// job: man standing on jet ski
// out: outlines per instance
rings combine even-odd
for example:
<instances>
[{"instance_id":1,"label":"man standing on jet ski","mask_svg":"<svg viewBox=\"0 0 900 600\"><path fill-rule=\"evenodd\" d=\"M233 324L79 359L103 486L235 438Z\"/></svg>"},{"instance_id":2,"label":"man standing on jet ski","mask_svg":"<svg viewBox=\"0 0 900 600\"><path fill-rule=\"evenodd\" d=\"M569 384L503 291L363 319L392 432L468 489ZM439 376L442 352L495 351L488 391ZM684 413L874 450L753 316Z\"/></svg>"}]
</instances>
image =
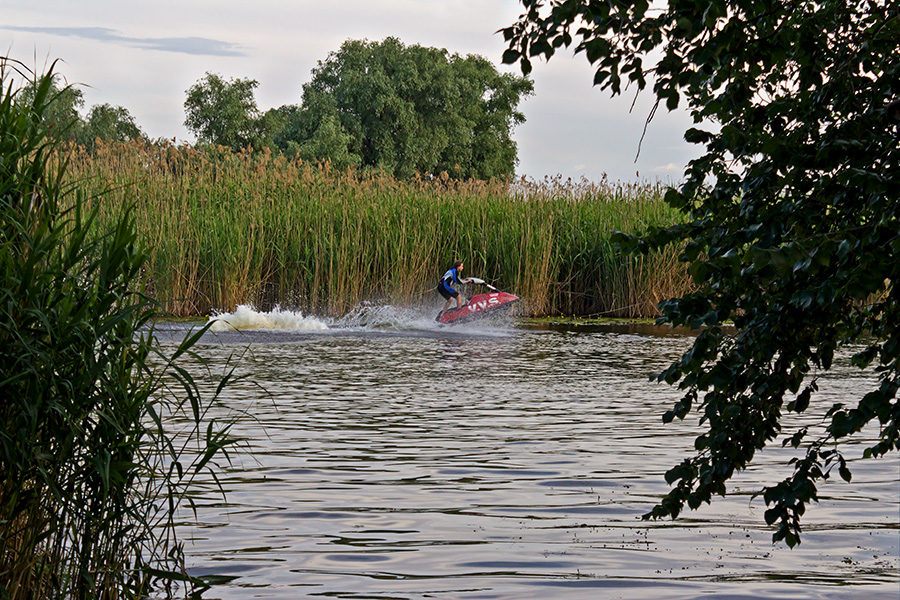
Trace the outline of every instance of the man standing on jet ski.
<instances>
[{"instance_id":1,"label":"man standing on jet ski","mask_svg":"<svg viewBox=\"0 0 900 600\"><path fill-rule=\"evenodd\" d=\"M456 260L453 265L442 277L437 287L438 293L445 299L445 303L442 309L435 319L439 321L441 316L445 313L454 299L456 300L456 309L461 309L464 307L463 298L452 286L454 284L468 283L472 280L459 277L464 268L463 261Z\"/></svg>"}]
</instances>

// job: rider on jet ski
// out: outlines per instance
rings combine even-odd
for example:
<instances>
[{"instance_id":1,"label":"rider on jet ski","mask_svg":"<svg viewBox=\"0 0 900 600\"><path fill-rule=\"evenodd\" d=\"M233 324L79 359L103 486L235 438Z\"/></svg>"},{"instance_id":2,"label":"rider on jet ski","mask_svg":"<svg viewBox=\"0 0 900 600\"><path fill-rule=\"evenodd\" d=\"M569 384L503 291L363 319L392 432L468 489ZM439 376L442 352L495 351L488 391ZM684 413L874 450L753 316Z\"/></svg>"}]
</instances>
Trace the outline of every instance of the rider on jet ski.
<instances>
[{"instance_id":1,"label":"rider on jet ski","mask_svg":"<svg viewBox=\"0 0 900 600\"><path fill-rule=\"evenodd\" d=\"M455 298L457 309L462 309L465 305L463 301L463 297L451 286L454 284L467 283L471 282L471 279L460 278L460 275L464 268L463 262L457 259L451 268L442 276L437 288L438 293L445 299L444 305L437 317L435 321L439 321L441 316L445 313Z\"/></svg>"}]
</instances>

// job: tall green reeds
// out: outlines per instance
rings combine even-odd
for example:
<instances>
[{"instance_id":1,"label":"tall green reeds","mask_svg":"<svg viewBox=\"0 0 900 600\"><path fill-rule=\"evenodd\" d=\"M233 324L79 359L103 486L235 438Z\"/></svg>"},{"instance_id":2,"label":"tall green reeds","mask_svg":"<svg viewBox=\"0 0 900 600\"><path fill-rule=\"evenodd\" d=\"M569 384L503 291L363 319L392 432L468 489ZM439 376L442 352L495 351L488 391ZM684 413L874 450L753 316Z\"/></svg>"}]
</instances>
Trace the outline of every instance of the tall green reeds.
<instances>
[{"instance_id":1,"label":"tall green reeds","mask_svg":"<svg viewBox=\"0 0 900 600\"><path fill-rule=\"evenodd\" d=\"M66 183L64 162L59 162L42 116L53 101L52 72L34 79L34 93L25 98L13 84L13 77L33 77L20 63L0 57L0 597L10 599L110 599L147 597L156 581L186 579L180 564L180 547L173 535L177 508L194 476L228 444L227 427L218 429L205 418L209 405L202 403L191 376L171 362L188 350L194 339L187 339L171 357L159 353L146 326L154 314L151 304L137 290L147 264L128 206L121 200L100 223L81 190ZM178 398L169 391L170 384L182 389Z\"/></svg>"},{"instance_id":2,"label":"tall green reeds","mask_svg":"<svg viewBox=\"0 0 900 600\"><path fill-rule=\"evenodd\" d=\"M197 149L161 144L131 143L98 146L91 155L77 149L71 154L72 173L80 184L115 189L136 200L135 215L140 234L152 252L146 275L152 292L173 315L196 315L249 303L264 307L277 303L323 314L339 314L366 300L408 304L435 302L435 282L454 259L466 261L467 271L521 296L527 314L603 314L613 316L655 316L657 301L686 291L689 281L675 254L625 257L610 244L613 230L635 233L651 225L669 225L679 216L664 204L658 186L575 183L550 180L539 183L460 182L445 177L404 182L378 173L337 172L266 153L236 154L224 149ZM103 210L116 210L113 202Z\"/></svg>"}]
</instances>

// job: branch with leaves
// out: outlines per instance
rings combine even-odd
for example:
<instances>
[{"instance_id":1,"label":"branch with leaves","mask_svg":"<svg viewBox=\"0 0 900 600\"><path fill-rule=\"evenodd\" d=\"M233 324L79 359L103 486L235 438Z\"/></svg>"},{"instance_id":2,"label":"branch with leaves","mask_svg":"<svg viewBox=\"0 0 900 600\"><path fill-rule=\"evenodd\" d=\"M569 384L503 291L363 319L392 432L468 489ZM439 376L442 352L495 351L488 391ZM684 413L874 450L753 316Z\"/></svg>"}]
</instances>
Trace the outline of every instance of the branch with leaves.
<instances>
[{"instance_id":1,"label":"branch with leaves","mask_svg":"<svg viewBox=\"0 0 900 600\"><path fill-rule=\"evenodd\" d=\"M646 517L677 517L686 505L693 509L726 492L730 477L749 466L759 450L783 436L783 444L805 449L805 456L792 460L793 475L760 491L767 505L766 522L777 526L773 540L799 544L802 514L834 467L845 481L852 479L841 444L871 423L878 424L878 440L863 455L878 457L900 448L900 402L900 289L900 264L893 257L900 248L900 150L900 53L900 5L886 0L671 0L658 10L645 0L522 0L525 11L503 34L508 44L503 61L518 62L527 74L536 58L550 59L559 49L572 48L596 66L594 83L616 95L629 85L651 91L669 110L686 105L696 122L684 138L706 150L687 166L683 183L666 194L667 201L686 215L687 224L648 231L643 237L619 235L621 246L637 252L683 243L683 255L698 290L661 303L661 323L701 329L691 349L656 379L678 386L685 395L664 417L668 421L698 414L705 431L696 439L697 454L667 472L666 480L674 487ZM852 353L852 365L876 372L880 383L852 405L826 406L816 401L817 373L828 371L840 350ZM819 411L826 425L823 435L807 440L808 430L783 431L784 414Z\"/></svg>"}]
</instances>

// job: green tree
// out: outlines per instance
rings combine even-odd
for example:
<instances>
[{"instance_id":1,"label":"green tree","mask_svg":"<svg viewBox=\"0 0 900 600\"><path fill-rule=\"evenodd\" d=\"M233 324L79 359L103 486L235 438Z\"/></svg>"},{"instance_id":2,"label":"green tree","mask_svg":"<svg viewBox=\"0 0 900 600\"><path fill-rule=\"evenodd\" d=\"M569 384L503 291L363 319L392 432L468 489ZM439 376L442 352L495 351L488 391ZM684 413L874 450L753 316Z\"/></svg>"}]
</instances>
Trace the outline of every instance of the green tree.
<instances>
[{"instance_id":1,"label":"green tree","mask_svg":"<svg viewBox=\"0 0 900 600\"><path fill-rule=\"evenodd\" d=\"M352 163L383 168L399 177L409 177L415 173L436 174L445 171L456 178L512 177L517 160L516 144L511 138L511 129L525 118L516 108L521 99L533 92L533 82L523 77L500 73L484 58L473 55L462 57L442 49L403 45L398 39L388 38L381 42L349 40L314 69L312 80L303 86L302 107L291 114L288 123L291 132L283 138L298 144L306 154L320 158L327 154L333 163Z\"/></svg>"},{"instance_id":2,"label":"green tree","mask_svg":"<svg viewBox=\"0 0 900 600\"><path fill-rule=\"evenodd\" d=\"M60 84L60 76L53 77L48 93L48 102L42 114L42 118L47 126L49 135L57 140L72 141L92 148L96 139L122 141L146 137L125 107L106 104L93 105L86 119L82 118L79 112L84 106L83 93L74 87ZM33 103L38 81L29 81L18 92L16 101L21 108Z\"/></svg>"},{"instance_id":3,"label":"green tree","mask_svg":"<svg viewBox=\"0 0 900 600\"><path fill-rule=\"evenodd\" d=\"M42 119L47 128L48 135L58 140L74 141L78 139L84 127L84 122L78 111L84 106L83 93L74 87L59 84L61 79L59 75L54 75L47 90L47 103L42 113ZM16 102L21 109L33 104L40 80L29 80L16 95Z\"/></svg>"},{"instance_id":4,"label":"green tree","mask_svg":"<svg viewBox=\"0 0 900 600\"><path fill-rule=\"evenodd\" d=\"M314 163L327 161L336 169L345 169L352 166L358 166L362 158L357 154L350 152L348 148L352 140L350 136L340 125L336 115L329 114L323 117L322 121L312 135L299 149L299 154L302 159Z\"/></svg>"},{"instance_id":5,"label":"green tree","mask_svg":"<svg viewBox=\"0 0 900 600\"><path fill-rule=\"evenodd\" d=\"M693 509L725 492L728 479L749 465L759 450L777 440L799 452L790 476L760 490L768 507L764 520L778 527L773 537L792 546L800 541L800 520L809 502L817 500L817 485L835 469L844 480L852 479L841 443L870 423L877 425L878 439L863 455L875 458L898 448L900 365L900 265L893 253L900 251L900 153L895 110L885 110L900 93L900 4L887 0L671 0L651 9L648 0L523 0L525 14L503 32L508 44L503 61L518 62L527 74L535 57L551 58L557 49L572 46L596 67L594 83L618 95L626 82L651 90L671 110L685 102L697 125L684 133L687 140L705 146L705 152L687 166L683 185L668 192L666 200L689 216L687 224L650 232L644 239L623 238L624 244L643 249L681 243L697 292L661 303L662 323L702 328L689 352L656 378L683 389L684 397L663 417L667 422L697 412L705 429L695 442L697 453L665 474L673 488L646 517L678 516L686 504ZM818 379L841 350L851 353L853 366L873 369L879 382L861 397L831 406L817 400ZM803 421L824 426L783 430L783 416L790 413L809 413Z\"/></svg>"},{"instance_id":6,"label":"green tree","mask_svg":"<svg viewBox=\"0 0 900 600\"><path fill-rule=\"evenodd\" d=\"M112 106L108 104L93 105L83 127L79 132L77 141L92 149L96 139L107 141L126 141L140 139L146 137L126 108L119 106Z\"/></svg>"},{"instance_id":7,"label":"green tree","mask_svg":"<svg viewBox=\"0 0 900 600\"><path fill-rule=\"evenodd\" d=\"M262 128L265 133L263 144L271 149L283 151L293 156L297 151L297 144L291 141L295 136L293 130L294 115L299 111L299 107L295 105L285 105L280 107L270 109L263 114L262 121Z\"/></svg>"},{"instance_id":8,"label":"green tree","mask_svg":"<svg viewBox=\"0 0 900 600\"><path fill-rule=\"evenodd\" d=\"M261 146L264 137L263 124L254 96L254 90L258 85L257 81L249 79L234 79L226 81L219 75L207 72L205 76L186 91L187 97L184 104L186 116L185 126L202 141L230 147L236 151L248 147Z\"/></svg>"}]
</instances>

